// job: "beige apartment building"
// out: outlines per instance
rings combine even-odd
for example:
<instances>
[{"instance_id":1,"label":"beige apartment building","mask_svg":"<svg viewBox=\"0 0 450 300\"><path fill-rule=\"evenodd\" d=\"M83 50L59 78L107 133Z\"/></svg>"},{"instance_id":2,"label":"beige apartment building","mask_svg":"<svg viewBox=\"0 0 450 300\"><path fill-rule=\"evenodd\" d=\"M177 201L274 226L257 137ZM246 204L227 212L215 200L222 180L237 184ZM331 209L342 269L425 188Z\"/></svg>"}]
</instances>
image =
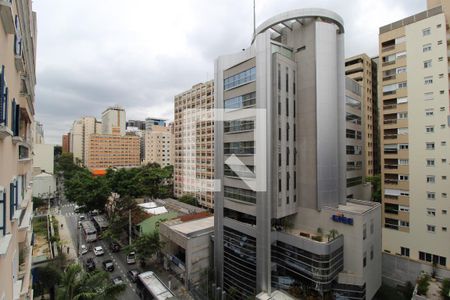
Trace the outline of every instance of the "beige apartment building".
<instances>
[{"instance_id":1,"label":"beige apartment building","mask_svg":"<svg viewBox=\"0 0 450 300\"><path fill-rule=\"evenodd\" d=\"M167 127L164 123L164 126L156 125L152 125L149 129L145 130L145 148L145 154L144 163L158 163L162 167L168 166L174 164L174 151L173 124L169 124Z\"/></svg>"},{"instance_id":2,"label":"beige apartment building","mask_svg":"<svg viewBox=\"0 0 450 300\"><path fill-rule=\"evenodd\" d=\"M174 167L174 191L176 198L186 194L190 194L195 196L199 204L212 210L214 206L214 193L200 184L200 180L212 180L214 177L214 121L198 121L189 117L195 109L206 111L214 108L214 81L211 81L194 85L192 88L175 96L174 107L175 162Z\"/></svg>"},{"instance_id":3,"label":"beige apartment building","mask_svg":"<svg viewBox=\"0 0 450 300\"><path fill-rule=\"evenodd\" d=\"M88 116L87 117L83 117L79 120L75 120L73 124L69 134L70 138L69 144L70 148L70 152L73 153L74 162L79 161L82 165L86 165L88 147L89 141L89 137L91 134L100 133L102 132L102 123L94 117Z\"/></svg>"},{"instance_id":4,"label":"beige apartment building","mask_svg":"<svg viewBox=\"0 0 450 300\"><path fill-rule=\"evenodd\" d=\"M89 137L89 145L86 166L90 169L105 169L113 167L134 167L140 165L140 140L139 136L132 134L120 135L120 131L116 128L113 132L113 134L91 134Z\"/></svg>"},{"instance_id":5,"label":"beige apartment building","mask_svg":"<svg viewBox=\"0 0 450 300\"><path fill-rule=\"evenodd\" d=\"M377 61L364 54L360 54L346 59L345 66L345 72L346 76L358 82L361 86L361 114L362 118L361 123L363 128L364 136L363 153L364 175L365 177L372 176L380 173L379 160L378 122L377 87Z\"/></svg>"},{"instance_id":6,"label":"beige apartment building","mask_svg":"<svg viewBox=\"0 0 450 300\"><path fill-rule=\"evenodd\" d=\"M31 219L32 215L32 192L31 181L33 160L32 159L35 126L34 122L35 104L34 88L36 83L35 66L36 40L37 36L36 23L36 14L32 10L32 0L27 0L21 1L0 1L0 133L0 299L33 299L31 275L32 249L31 243L32 237Z\"/></svg>"},{"instance_id":7,"label":"beige apartment building","mask_svg":"<svg viewBox=\"0 0 450 300\"><path fill-rule=\"evenodd\" d=\"M414 281L421 269L430 273L434 267L439 276L449 277L450 261L450 210L449 199L450 153L448 148L450 143L449 82L450 1L427 1L427 10L380 28L379 43L380 59L379 84L381 122L383 218L383 275L394 281Z\"/></svg>"}]
</instances>

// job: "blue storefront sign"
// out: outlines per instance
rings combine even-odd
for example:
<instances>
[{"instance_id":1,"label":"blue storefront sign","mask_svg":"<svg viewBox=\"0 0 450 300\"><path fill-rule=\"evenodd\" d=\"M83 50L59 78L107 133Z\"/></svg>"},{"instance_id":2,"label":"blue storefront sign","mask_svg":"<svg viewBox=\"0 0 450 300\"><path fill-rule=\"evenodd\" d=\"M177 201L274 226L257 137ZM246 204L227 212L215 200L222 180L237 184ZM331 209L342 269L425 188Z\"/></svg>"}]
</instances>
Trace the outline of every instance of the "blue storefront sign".
<instances>
[{"instance_id":1,"label":"blue storefront sign","mask_svg":"<svg viewBox=\"0 0 450 300\"><path fill-rule=\"evenodd\" d=\"M345 215L333 215L332 218L333 221L349 225L353 225L353 218L349 218L344 216Z\"/></svg>"}]
</instances>

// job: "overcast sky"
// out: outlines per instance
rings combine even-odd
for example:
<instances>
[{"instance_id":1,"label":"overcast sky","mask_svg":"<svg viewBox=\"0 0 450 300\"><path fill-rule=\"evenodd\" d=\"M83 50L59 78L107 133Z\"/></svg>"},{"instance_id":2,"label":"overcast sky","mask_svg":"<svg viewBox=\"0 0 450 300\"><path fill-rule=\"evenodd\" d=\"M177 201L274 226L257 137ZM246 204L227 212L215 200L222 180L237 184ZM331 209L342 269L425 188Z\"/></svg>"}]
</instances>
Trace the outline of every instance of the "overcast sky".
<instances>
[{"instance_id":1,"label":"overcast sky","mask_svg":"<svg viewBox=\"0 0 450 300\"><path fill-rule=\"evenodd\" d=\"M149 116L173 119L173 99L175 95L188 89L196 83L212 79L215 59L219 55L237 52L249 46L253 29L253 0L167 0L163 1L145 0L83 0L71 1L37 0L33 3L38 19L37 78L36 95L36 119L44 123L45 142L61 144L61 135L69 131L73 120L86 115L100 117L103 110L110 105L119 104L126 109L127 119L144 119ZM382 26L426 9L426 0L302 0L256 0L256 25L276 14L292 9L314 7L326 8L335 11L343 17L345 24L346 57L365 52L371 56L377 55L378 29Z\"/></svg>"}]
</instances>

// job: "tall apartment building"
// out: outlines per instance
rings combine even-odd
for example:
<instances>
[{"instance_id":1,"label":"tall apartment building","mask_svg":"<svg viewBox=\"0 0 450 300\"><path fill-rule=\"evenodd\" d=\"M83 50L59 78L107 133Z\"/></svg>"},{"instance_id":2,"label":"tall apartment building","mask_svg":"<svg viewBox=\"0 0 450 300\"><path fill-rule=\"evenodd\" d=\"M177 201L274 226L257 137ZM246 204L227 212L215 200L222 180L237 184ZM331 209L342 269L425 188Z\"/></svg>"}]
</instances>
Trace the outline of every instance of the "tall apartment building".
<instances>
[{"instance_id":1,"label":"tall apartment building","mask_svg":"<svg viewBox=\"0 0 450 300\"><path fill-rule=\"evenodd\" d=\"M164 123L157 123L162 125L157 125L153 124L145 130L145 154L144 163L158 163L162 167L168 166L174 164L173 139L173 126L167 126L164 120Z\"/></svg>"},{"instance_id":2,"label":"tall apartment building","mask_svg":"<svg viewBox=\"0 0 450 300\"><path fill-rule=\"evenodd\" d=\"M343 296L355 299L371 299L381 284L381 248L380 203L346 199L346 143L344 53L344 29L341 17L330 11L322 9L300 9L286 12L269 19L257 28L250 47L235 54L219 57L215 64L215 109L225 108L222 121L215 121L215 174L220 190L215 193L215 269L217 292L233 299L270 299L280 293L285 295L283 299L298 297L302 294Z\"/></svg>"},{"instance_id":3,"label":"tall apartment building","mask_svg":"<svg viewBox=\"0 0 450 300\"><path fill-rule=\"evenodd\" d=\"M145 121L139 120L130 120L126 121L126 126L127 128L132 127L134 127L140 130L145 130Z\"/></svg>"},{"instance_id":4,"label":"tall apartment building","mask_svg":"<svg viewBox=\"0 0 450 300\"><path fill-rule=\"evenodd\" d=\"M113 134L113 130L119 130L119 135L125 135L126 125L126 115L125 111L122 107L118 106L113 106L107 108L102 114L102 134Z\"/></svg>"},{"instance_id":5,"label":"tall apartment building","mask_svg":"<svg viewBox=\"0 0 450 300\"><path fill-rule=\"evenodd\" d=\"M364 146L366 141L365 128L363 121L363 94L361 85L356 81L346 76L345 81L345 96L346 134L346 187L347 185L346 197L350 199L371 200L371 188L370 184L364 184L364 178L366 175L366 162L368 157L364 151L365 147Z\"/></svg>"},{"instance_id":6,"label":"tall apartment building","mask_svg":"<svg viewBox=\"0 0 450 300\"><path fill-rule=\"evenodd\" d=\"M32 159L34 132L35 97L34 90L36 82L35 68L37 31L36 26L36 14L32 10L32 0L26 0L21 1L0 1L0 140L0 288L0 299L33 299L31 275L32 249L32 230L31 226L32 208L32 191L31 187Z\"/></svg>"},{"instance_id":7,"label":"tall apartment building","mask_svg":"<svg viewBox=\"0 0 450 300\"><path fill-rule=\"evenodd\" d=\"M377 75L377 60L371 58L365 54L361 54L346 59L345 66L345 75L358 82L361 86L362 108L361 106L362 118L362 123L364 135L363 153L364 161L364 177L372 176L380 173L379 158L378 110Z\"/></svg>"},{"instance_id":8,"label":"tall apartment building","mask_svg":"<svg viewBox=\"0 0 450 300\"><path fill-rule=\"evenodd\" d=\"M70 142L69 140L70 148L70 152L73 153L74 162L79 161L82 165L86 165L88 147L89 145L89 135L97 133L101 133L102 129L102 123L98 121L95 117L82 117L81 119L75 120L70 131Z\"/></svg>"},{"instance_id":9,"label":"tall apartment building","mask_svg":"<svg viewBox=\"0 0 450 300\"><path fill-rule=\"evenodd\" d=\"M89 137L89 145L87 155L86 167L90 169L105 169L115 167L135 167L140 165L140 140L139 136L132 134L120 135L118 130L112 134L91 134Z\"/></svg>"},{"instance_id":10,"label":"tall apartment building","mask_svg":"<svg viewBox=\"0 0 450 300\"><path fill-rule=\"evenodd\" d=\"M213 191L203 187L202 184L198 184L198 179L203 180L212 180L214 177L214 122L210 120L204 121L190 117L195 109L199 112L209 110L214 108L214 81L203 82L195 85L190 89L175 96L174 109L175 162L174 167L174 193L176 197L180 197L185 194L190 194L195 196L199 204L210 209L214 209L214 195Z\"/></svg>"},{"instance_id":11,"label":"tall apartment building","mask_svg":"<svg viewBox=\"0 0 450 300\"><path fill-rule=\"evenodd\" d=\"M34 140L35 144L44 144L44 135L43 124L38 121L36 121L35 124L35 135Z\"/></svg>"},{"instance_id":12,"label":"tall apartment building","mask_svg":"<svg viewBox=\"0 0 450 300\"><path fill-rule=\"evenodd\" d=\"M145 124L143 122L143 127L135 127L130 125L136 123L128 123L127 121L126 135L131 135L129 134L135 135L139 137L140 149L140 161L143 162L145 157L145 135L144 137L145 131ZM144 129L138 129L140 128L144 128Z\"/></svg>"},{"instance_id":13,"label":"tall apartment building","mask_svg":"<svg viewBox=\"0 0 450 300\"><path fill-rule=\"evenodd\" d=\"M427 10L380 28L379 40L380 62L379 74L380 82L381 138L382 150L383 238L384 258L383 275L395 281L414 281L421 270L431 271L433 264L438 273L446 277L450 276L450 247L448 242L450 238L449 196L450 157L448 148L450 143L449 74L449 33L450 1L429 0Z\"/></svg>"},{"instance_id":14,"label":"tall apartment building","mask_svg":"<svg viewBox=\"0 0 450 300\"><path fill-rule=\"evenodd\" d=\"M69 133L62 135L62 152L66 153L69 152L70 152L70 133Z\"/></svg>"}]
</instances>

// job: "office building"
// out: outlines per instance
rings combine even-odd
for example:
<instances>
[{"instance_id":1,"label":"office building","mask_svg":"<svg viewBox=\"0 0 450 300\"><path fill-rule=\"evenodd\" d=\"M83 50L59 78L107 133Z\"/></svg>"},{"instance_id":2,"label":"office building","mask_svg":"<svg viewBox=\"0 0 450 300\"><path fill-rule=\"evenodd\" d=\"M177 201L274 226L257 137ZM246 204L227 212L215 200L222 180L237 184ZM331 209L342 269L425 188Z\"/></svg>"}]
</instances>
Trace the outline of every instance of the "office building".
<instances>
[{"instance_id":1,"label":"office building","mask_svg":"<svg viewBox=\"0 0 450 300\"><path fill-rule=\"evenodd\" d=\"M126 134L129 135L129 134L138 136L139 137L140 151L140 161L143 162L145 157L145 138L144 133L145 135L145 130L139 129L139 127L135 127L131 126L132 122L129 127L128 125L129 123L127 122ZM145 125L142 127L145 128Z\"/></svg>"},{"instance_id":2,"label":"office building","mask_svg":"<svg viewBox=\"0 0 450 300\"><path fill-rule=\"evenodd\" d=\"M175 164L174 167L174 193L176 197L180 197L186 194L190 194L196 197L198 202L201 206L214 209L214 192L208 188L204 188L203 184L199 183L199 179L207 181L214 179L214 122L211 120L198 120L188 117L196 114L194 111L200 112L209 110L214 108L214 83L212 80L204 83L200 83L195 85L190 89L175 96L174 107Z\"/></svg>"},{"instance_id":3,"label":"office building","mask_svg":"<svg viewBox=\"0 0 450 300\"><path fill-rule=\"evenodd\" d=\"M136 128L143 131L144 129L145 131L145 121L139 120L129 120L127 121L126 122L126 128L127 128L131 127Z\"/></svg>"},{"instance_id":4,"label":"office building","mask_svg":"<svg viewBox=\"0 0 450 300\"><path fill-rule=\"evenodd\" d=\"M126 125L126 115L125 111L122 107L118 106L113 106L107 108L102 114L102 134L112 134L115 130L119 131L119 135L125 135Z\"/></svg>"},{"instance_id":5,"label":"office building","mask_svg":"<svg viewBox=\"0 0 450 300\"><path fill-rule=\"evenodd\" d=\"M164 121L163 125L155 125L153 124L145 130L145 155L144 162L145 164L152 163L158 163L162 167L173 165L174 161L173 148L173 137L172 126L167 126Z\"/></svg>"},{"instance_id":6,"label":"office building","mask_svg":"<svg viewBox=\"0 0 450 300\"><path fill-rule=\"evenodd\" d=\"M369 57L367 54L361 54L346 59L345 64L345 75L350 78L358 82L361 86L361 105L362 118L361 122L364 135L363 152L364 174L364 178L380 173L379 156L378 100L378 91L377 81L378 69L377 60Z\"/></svg>"},{"instance_id":7,"label":"office building","mask_svg":"<svg viewBox=\"0 0 450 300\"><path fill-rule=\"evenodd\" d=\"M344 54L344 29L341 17L330 11L322 9L301 9L286 12L269 19L257 28L250 47L235 54L218 57L215 64L215 109L225 109L222 120L215 122L215 179L220 180L215 195L215 255L216 296L226 295L227 299L267 299L283 294L283 299L329 296L357 299L371 299L381 284L381 252L380 203L346 199L346 140Z\"/></svg>"},{"instance_id":8,"label":"office building","mask_svg":"<svg viewBox=\"0 0 450 300\"><path fill-rule=\"evenodd\" d=\"M69 133L62 135L62 152L65 153L70 152L70 133Z\"/></svg>"},{"instance_id":9,"label":"office building","mask_svg":"<svg viewBox=\"0 0 450 300\"><path fill-rule=\"evenodd\" d=\"M414 282L422 270L431 273L433 269L439 277L450 277L450 249L448 241L450 237L449 199L450 161L448 146L450 142L449 83L449 29L450 1L429 0L427 4L427 10L380 28L379 35L380 67L379 72L380 84L379 88L381 117L382 170L383 232L383 276L396 283L407 281Z\"/></svg>"},{"instance_id":10,"label":"office building","mask_svg":"<svg viewBox=\"0 0 450 300\"><path fill-rule=\"evenodd\" d=\"M118 130L114 129L113 134L91 134L89 137L89 145L87 153L87 158L86 167L92 170L97 169L101 169L125 167L135 167L140 165L140 137L131 133L124 135L120 135Z\"/></svg>"},{"instance_id":11,"label":"office building","mask_svg":"<svg viewBox=\"0 0 450 300\"><path fill-rule=\"evenodd\" d=\"M167 120L165 119L156 118L150 117L145 119L145 130L151 130L152 126L166 126Z\"/></svg>"},{"instance_id":12,"label":"office building","mask_svg":"<svg viewBox=\"0 0 450 300\"><path fill-rule=\"evenodd\" d=\"M32 0L27 0L21 1L0 1L0 140L0 289L0 299L33 299L31 271L32 255L32 234L31 219L33 211L31 180L33 160L32 156L35 133L35 92L36 76L35 72L37 32L36 14L32 9Z\"/></svg>"},{"instance_id":13,"label":"office building","mask_svg":"<svg viewBox=\"0 0 450 300\"><path fill-rule=\"evenodd\" d=\"M73 153L74 162L84 166L86 165L88 146L89 148L89 135L97 133L101 133L102 127L102 123L98 121L95 117L88 116L74 121L69 135L70 137L69 143L70 147L70 152Z\"/></svg>"}]
</instances>

